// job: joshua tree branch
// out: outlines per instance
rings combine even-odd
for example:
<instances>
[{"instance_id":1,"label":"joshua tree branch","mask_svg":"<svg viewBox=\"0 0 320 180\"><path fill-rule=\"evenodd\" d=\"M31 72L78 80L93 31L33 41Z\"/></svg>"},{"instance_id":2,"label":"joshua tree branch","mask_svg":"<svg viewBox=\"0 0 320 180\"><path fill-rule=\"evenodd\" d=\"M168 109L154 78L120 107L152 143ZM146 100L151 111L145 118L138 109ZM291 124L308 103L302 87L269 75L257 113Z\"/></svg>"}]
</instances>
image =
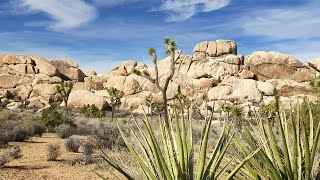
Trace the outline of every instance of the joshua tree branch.
<instances>
[{"instance_id":1,"label":"joshua tree branch","mask_svg":"<svg viewBox=\"0 0 320 180\"><path fill-rule=\"evenodd\" d=\"M155 83L158 89L162 92L164 92L164 88L161 87L159 81L159 73L157 63L157 55L155 53L152 55L153 61L153 63L155 67L155 71L156 75L155 79Z\"/></svg>"}]
</instances>

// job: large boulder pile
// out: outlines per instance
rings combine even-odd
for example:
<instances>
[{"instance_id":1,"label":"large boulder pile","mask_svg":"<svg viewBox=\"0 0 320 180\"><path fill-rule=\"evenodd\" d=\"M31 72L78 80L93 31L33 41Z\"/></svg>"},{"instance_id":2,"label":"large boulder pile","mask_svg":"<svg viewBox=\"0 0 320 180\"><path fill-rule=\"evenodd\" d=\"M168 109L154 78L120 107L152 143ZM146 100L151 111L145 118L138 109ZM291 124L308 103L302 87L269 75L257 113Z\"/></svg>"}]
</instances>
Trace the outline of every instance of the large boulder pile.
<instances>
[{"instance_id":1,"label":"large boulder pile","mask_svg":"<svg viewBox=\"0 0 320 180\"><path fill-rule=\"evenodd\" d=\"M205 41L196 45L192 55L185 55L180 50L175 52L176 63L174 76L169 84L167 95L170 101L180 92L188 96L199 107L205 107L206 103L214 105L216 109L226 102L240 104L244 106L257 108L263 104L271 103L276 95L280 95L284 105L289 107L291 103L301 102L304 96L314 100L317 94L309 85L309 81L314 79L320 75L320 60L309 60L307 66L292 56L276 52L256 51L246 57L237 54L237 42L229 40L217 40L215 41ZM151 94L153 98L152 103L162 105L162 94L154 83L141 75L143 71L149 73L151 77L155 77L154 67L149 67L145 64L130 60L122 62L105 75L99 75L94 71L81 71L77 63L70 60L46 60L40 57L20 55L0 55L0 105L15 108L21 104L12 102L26 99L32 107L42 107L52 101L62 101L61 97L55 86L65 80L71 80L75 82L74 87L68 101L68 106L78 109L88 104L95 104L99 109L104 110L108 108L109 95L106 89L110 87L114 87L124 92L120 108L140 113L145 108L145 97ZM162 86L170 73L170 56L158 62L160 85Z\"/></svg>"},{"instance_id":2,"label":"large boulder pile","mask_svg":"<svg viewBox=\"0 0 320 180\"><path fill-rule=\"evenodd\" d=\"M220 105L226 102L240 104L247 106L257 107L263 104L271 102L275 95L279 95L285 100L284 103L298 102L297 99L301 100L303 95L305 95L312 99L316 96L316 92L308 85L309 81L315 79L320 70L320 62L317 67L317 62L309 61L309 65L305 65L295 58L288 55L276 52L271 52L257 51L246 57L237 54L237 45L235 41L227 40L219 40L215 41L205 41L198 44L194 47L193 55L185 55L181 51L177 51L175 56L177 59L175 75L169 85L167 96L170 101L179 91L186 95L201 107L205 102L214 103ZM107 80L104 84L106 88L112 86L124 91L125 95L121 108L131 110L141 110L144 105L144 97L151 93L161 104L161 93L154 84L147 79L129 72L133 68L139 69L138 63L133 61L128 61L121 64L106 75ZM163 84L164 80L168 75L170 71L170 57L158 62L160 84ZM148 71L151 77L155 77L154 67L149 68L144 66L143 70Z\"/></svg>"},{"instance_id":3,"label":"large boulder pile","mask_svg":"<svg viewBox=\"0 0 320 180\"><path fill-rule=\"evenodd\" d=\"M61 60L55 61L50 61L40 57L15 54L0 54L0 99L1 101L0 106L16 107L23 104L26 106L30 105L30 107L37 107L41 108L45 105L55 101L62 101L61 96L58 92L56 86L64 80L71 80L75 82L82 81L86 77L78 67L79 65L72 61ZM18 103L12 103L14 102L20 102Z\"/></svg>"}]
</instances>

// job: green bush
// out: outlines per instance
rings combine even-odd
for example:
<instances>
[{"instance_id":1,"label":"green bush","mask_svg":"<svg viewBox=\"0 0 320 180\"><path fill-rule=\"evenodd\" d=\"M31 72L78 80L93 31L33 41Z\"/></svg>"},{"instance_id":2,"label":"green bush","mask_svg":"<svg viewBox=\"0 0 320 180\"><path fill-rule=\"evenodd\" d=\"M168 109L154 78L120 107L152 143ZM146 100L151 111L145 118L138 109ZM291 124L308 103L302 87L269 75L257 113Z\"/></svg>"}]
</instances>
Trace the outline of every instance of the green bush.
<instances>
[{"instance_id":1,"label":"green bush","mask_svg":"<svg viewBox=\"0 0 320 180\"><path fill-rule=\"evenodd\" d=\"M82 110L81 113L85 115L85 117L90 118L101 118L106 116L104 112L99 110L94 104L90 105L85 105Z\"/></svg>"},{"instance_id":2,"label":"green bush","mask_svg":"<svg viewBox=\"0 0 320 180\"><path fill-rule=\"evenodd\" d=\"M40 120L43 125L47 127L49 132L54 132L55 128L62 124L68 124L74 127L75 125L73 121L73 117L71 113L71 112L64 110L60 110L60 112L57 108L53 107L50 107L42 111L41 117Z\"/></svg>"}]
</instances>

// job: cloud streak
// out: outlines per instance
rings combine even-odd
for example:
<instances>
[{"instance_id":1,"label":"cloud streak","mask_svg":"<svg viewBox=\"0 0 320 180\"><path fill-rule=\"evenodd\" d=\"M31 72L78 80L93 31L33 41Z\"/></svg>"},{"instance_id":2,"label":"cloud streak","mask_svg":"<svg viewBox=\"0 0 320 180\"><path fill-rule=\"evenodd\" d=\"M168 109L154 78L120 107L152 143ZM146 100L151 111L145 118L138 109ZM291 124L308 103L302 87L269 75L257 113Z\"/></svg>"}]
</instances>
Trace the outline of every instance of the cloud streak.
<instances>
[{"instance_id":1,"label":"cloud streak","mask_svg":"<svg viewBox=\"0 0 320 180\"><path fill-rule=\"evenodd\" d=\"M164 11L168 13L169 14L168 21L184 21L190 18L198 13L204 12L208 12L220 9L230 4L231 0L165 0L161 5L159 9L160 11Z\"/></svg>"},{"instance_id":2,"label":"cloud streak","mask_svg":"<svg viewBox=\"0 0 320 180\"><path fill-rule=\"evenodd\" d=\"M61 31L75 28L92 21L98 17L98 13L95 7L87 3L83 0L52 0L48 1L40 0L20 0L16 2L19 3L18 6L26 10L26 13L37 13L41 12L46 14L51 20L49 23L48 28L57 31Z\"/></svg>"},{"instance_id":3,"label":"cloud streak","mask_svg":"<svg viewBox=\"0 0 320 180\"><path fill-rule=\"evenodd\" d=\"M320 37L319 33L320 25L320 12L317 6L307 4L307 5L300 7L296 7L281 9L271 9L256 11L248 14L248 16L239 19L236 23L241 27L245 34L256 36L261 36L273 39L273 40L290 39L305 39L317 37Z\"/></svg>"},{"instance_id":4,"label":"cloud streak","mask_svg":"<svg viewBox=\"0 0 320 180\"><path fill-rule=\"evenodd\" d=\"M97 6L115 6L125 4L129 4L138 2L143 1L145 0L92 0L93 4Z\"/></svg>"}]
</instances>

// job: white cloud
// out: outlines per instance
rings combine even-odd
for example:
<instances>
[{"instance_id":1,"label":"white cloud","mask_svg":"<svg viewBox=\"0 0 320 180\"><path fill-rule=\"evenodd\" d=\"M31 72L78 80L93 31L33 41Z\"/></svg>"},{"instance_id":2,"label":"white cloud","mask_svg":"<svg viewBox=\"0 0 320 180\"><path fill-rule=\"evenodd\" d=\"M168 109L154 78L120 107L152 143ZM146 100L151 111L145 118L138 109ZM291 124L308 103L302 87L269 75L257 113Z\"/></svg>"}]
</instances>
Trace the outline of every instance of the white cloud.
<instances>
[{"instance_id":1,"label":"white cloud","mask_svg":"<svg viewBox=\"0 0 320 180\"><path fill-rule=\"evenodd\" d=\"M47 14L53 21L49 23L49 28L58 31L70 29L78 27L89 22L93 20L97 17L97 12L94 6L90 5L83 0L49 0L51 1L45 0L18 0L19 6L26 9L28 13L32 13L43 12Z\"/></svg>"},{"instance_id":2,"label":"white cloud","mask_svg":"<svg viewBox=\"0 0 320 180\"><path fill-rule=\"evenodd\" d=\"M171 21L183 21L188 19L200 12L208 12L220 9L228 5L232 1L230 0L165 0L160 7L159 10L168 12L169 14L168 20Z\"/></svg>"},{"instance_id":3,"label":"white cloud","mask_svg":"<svg viewBox=\"0 0 320 180\"><path fill-rule=\"evenodd\" d=\"M142 0L92 0L93 4L97 5L98 6L113 6L125 4L136 3L134 2L144 1Z\"/></svg>"},{"instance_id":4,"label":"white cloud","mask_svg":"<svg viewBox=\"0 0 320 180\"><path fill-rule=\"evenodd\" d=\"M256 11L250 13L244 18L240 18L237 23L243 30L245 34L252 35L263 36L269 38L280 40L281 39L305 39L309 38L320 37L319 33L320 25L320 12L318 7L313 5L308 4L308 5L283 9L272 9Z\"/></svg>"}]
</instances>

